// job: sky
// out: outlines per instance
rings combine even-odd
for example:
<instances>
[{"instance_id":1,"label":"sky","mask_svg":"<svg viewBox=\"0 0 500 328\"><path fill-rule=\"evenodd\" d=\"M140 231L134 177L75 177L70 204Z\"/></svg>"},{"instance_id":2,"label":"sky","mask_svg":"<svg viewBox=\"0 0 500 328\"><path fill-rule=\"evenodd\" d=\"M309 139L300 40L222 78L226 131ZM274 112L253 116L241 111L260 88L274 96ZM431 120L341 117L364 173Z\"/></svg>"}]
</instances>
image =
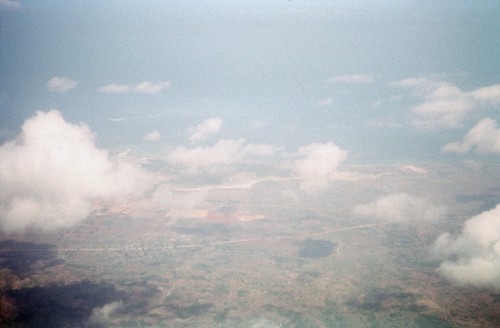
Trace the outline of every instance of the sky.
<instances>
[{"instance_id":1,"label":"sky","mask_svg":"<svg viewBox=\"0 0 500 328\"><path fill-rule=\"evenodd\" d=\"M475 101L453 111L456 118L450 118L432 103L432 93L441 85L449 87L450 94L442 94L435 101L468 101L467 93L497 84L499 73L498 20L499 6L494 0L480 3L462 1L425 2L400 1L374 1L371 5L349 1L150 1L146 4L136 1L87 1L77 4L67 1L44 3L36 1L2 1L1 6L2 31L1 48L1 121L2 137L15 135L24 120L38 111L57 109L70 121L87 123L99 135L98 143L115 152L129 148L142 155L147 151L155 153L174 148L185 140L185 130L210 118L220 118L225 122L220 136L270 144L292 150L309 143L330 141L350 151L349 162L360 163L403 161L425 162L447 158L440 150L444 144L457 141L482 118L497 119L498 88L489 101ZM155 131L161 136L154 145L142 137ZM421 79L421 85L397 85L407 79ZM418 105L432 105L427 114L418 112ZM53 78L60 78L58 88Z\"/></svg>"},{"instance_id":2,"label":"sky","mask_svg":"<svg viewBox=\"0 0 500 328\"><path fill-rule=\"evenodd\" d=\"M426 174L439 164L458 165L478 170L490 166L481 176L484 182L498 173L500 146L500 4L496 1L344 1L259 1L58 1L0 0L0 183L0 214L3 231L15 232L33 228L43 231L68 228L93 214L97 203L117 203L125 197L133 197L136 210L157 207L171 213L190 213L194 204L206 204L206 184L241 184L250 188L259 181L296 181L299 192L310 194L327 190L335 179L352 179L339 169L345 166L393 165L413 173ZM464 256L463 262L444 262L440 270L456 281L469 283L470 266L478 261L492 269L491 275L472 282L487 285L498 277L500 234L497 207L470 216L498 233L485 241L467 229L462 236L443 235L436 244L441 256ZM450 204L433 204L434 196L400 190L387 190L387 194L356 205L352 213L397 221L423 213L427 221L445 217ZM175 181L187 182L192 193L179 201ZM462 244L478 244L477 254L464 253Z\"/></svg>"}]
</instances>

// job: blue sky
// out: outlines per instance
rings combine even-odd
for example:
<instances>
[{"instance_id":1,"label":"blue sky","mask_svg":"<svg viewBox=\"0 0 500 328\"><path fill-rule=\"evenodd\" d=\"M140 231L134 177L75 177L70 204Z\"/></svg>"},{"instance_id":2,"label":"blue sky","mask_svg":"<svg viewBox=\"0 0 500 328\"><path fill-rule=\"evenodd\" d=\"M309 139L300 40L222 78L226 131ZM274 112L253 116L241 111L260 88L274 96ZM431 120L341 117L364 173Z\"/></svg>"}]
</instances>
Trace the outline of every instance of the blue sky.
<instances>
[{"instance_id":1,"label":"blue sky","mask_svg":"<svg viewBox=\"0 0 500 328\"><path fill-rule=\"evenodd\" d=\"M1 10L2 27L1 50L1 127L4 135L18 130L24 120L40 110L58 109L68 121L87 123L98 135L98 143L113 151L131 148L138 153L167 151L185 140L185 129L211 117L219 117L225 121L220 137L237 138L293 149L314 142L332 141L350 152L349 161L362 163L404 161L426 162L446 158L439 150L443 144L459 139L484 116L498 119L498 108L487 104L478 105L461 119L460 126L423 131L409 123L413 119L411 109L423 100L411 96L412 90L391 87L390 83L410 78L421 78L449 83L465 92L497 84L500 73L499 21L500 5L495 1L473 2L469 1L415 2L376 1L370 3L343 1L137 1L87 1L75 3L68 1L10 1L20 6L8 6L4 0ZM144 81L155 83L168 82L168 87L156 94L125 93L101 94L99 88L112 83L133 87ZM50 92L45 85L55 76L78 82L73 89L63 92ZM153 145L142 140L143 136L154 130L161 134L161 140ZM364 80L328 82L338 77L356 76L368 78ZM109 118L136 118L115 122Z\"/></svg>"}]
</instances>

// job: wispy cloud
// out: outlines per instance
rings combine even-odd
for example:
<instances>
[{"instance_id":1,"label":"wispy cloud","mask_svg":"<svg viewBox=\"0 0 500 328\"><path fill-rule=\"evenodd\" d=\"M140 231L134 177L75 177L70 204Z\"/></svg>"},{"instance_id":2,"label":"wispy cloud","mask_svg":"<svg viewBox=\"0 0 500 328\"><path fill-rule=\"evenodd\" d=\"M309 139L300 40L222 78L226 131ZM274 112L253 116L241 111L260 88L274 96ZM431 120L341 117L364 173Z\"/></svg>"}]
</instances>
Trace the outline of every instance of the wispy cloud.
<instances>
[{"instance_id":1,"label":"wispy cloud","mask_svg":"<svg viewBox=\"0 0 500 328\"><path fill-rule=\"evenodd\" d=\"M113 83L112 83L99 88L98 92L100 93L107 94L119 93L118 94L122 93L126 93L130 92L130 86L121 84Z\"/></svg>"},{"instance_id":2,"label":"wispy cloud","mask_svg":"<svg viewBox=\"0 0 500 328\"><path fill-rule=\"evenodd\" d=\"M320 106L331 106L333 103L333 99L331 98L324 98L326 99L322 99L317 102L317 105Z\"/></svg>"},{"instance_id":3,"label":"wispy cloud","mask_svg":"<svg viewBox=\"0 0 500 328\"><path fill-rule=\"evenodd\" d=\"M381 197L370 203L356 205L353 210L354 214L365 217L373 218L391 222L409 222L430 221L434 221L442 219L447 215L447 207L435 205L429 199L412 196L406 193L392 193Z\"/></svg>"},{"instance_id":4,"label":"wispy cloud","mask_svg":"<svg viewBox=\"0 0 500 328\"><path fill-rule=\"evenodd\" d=\"M210 118L199 124L197 126L188 128L187 132L189 136L189 141L192 143L196 143L205 140L214 135L218 133L224 121L220 118L216 117L214 118Z\"/></svg>"},{"instance_id":5,"label":"wispy cloud","mask_svg":"<svg viewBox=\"0 0 500 328\"><path fill-rule=\"evenodd\" d=\"M68 79L64 77L55 76L47 82L46 86L50 91L55 92L63 93L68 91L76 87L78 82L73 80Z\"/></svg>"},{"instance_id":6,"label":"wispy cloud","mask_svg":"<svg viewBox=\"0 0 500 328\"><path fill-rule=\"evenodd\" d=\"M139 198L135 203L128 201L122 206L126 207L132 205L130 209L131 212L141 216L150 215L157 217L161 212L164 216L176 219L182 217L206 217L208 204L206 200L207 194L207 190L175 190L165 183L161 183L148 192L148 197Z\"/></svg>"},{"instance_id":7,"label":"wispy cloud","mask_svg":"<svg viewBox=\"0 0 500 328\"><path fill-rule=\"evenodd\" d=\"M434 245L434 250L435 254L444 260L439 267L439 272L451 281L460 285L468 285L478 287L487 287L500 288L500 204L493 209L482 213L467 220L464 224L462 231L458 236L454 237L449 233L442 234L436 241Z\"/></svg>"},{"instance_id":8,"label":"wispy cloud","mask_svg":"<svg viewBox=\"0 0 500 328\"><path fill-rule=\"evenodd\" d=\"M0 0L0 7L6 8L8 9L12 9L16 10L21 8L22 6L20 2L15 0Z\"/></svg>"},{"instance_id":9,"label":"wispy cloud","mask_svg":"<svg viewBox=\"0 0 500 328\"><path fill-rule=\"evenodd\" d=\"M500 104L500 84L496 84L488 87L484 87L473 91L469 94L473 97L478 100L496 105Z\"/></svg>"},{"instance_id":10,"label":"wispy cloud","mask_svg":"<svg viewBox=\"0 0 500 328\"><path fill-rule=\"evenodd\" d=\"M396 87L410 88L417 87L421 87L419 88L425 87L430 88L428 87L433 87L435 82L426 78L408 78L402 80L396 81L389 83L389 86Z\"/></svg>"},{"instance_id":11,"label":"wispy cloud","mask_svg":"<svg viewBox=\"0 0 500 328\"><path fill-rule=\"evenodd\" d=\"M345 75L332 77L327 79L327 82L335 84L337 83L354 84L366 84L371 83L375 81L375 77L373 75L361 74L352 74L348 75Z\"/></svg>"},{"instance_id":12,"label":"wispy cloud","mask_svg":"<svg viewBox=\"0 0 500 328\"><path fill-rule=\"evenodd\" d=\"M151 142L155 142L159 140L161 138L161 134L157 131L156 130L149 133L144 136L143 140Z\"/></svg>"},{"instance_id":13,"label":"wispy cloud","mask_svg":"<svg viewBox=\"0 0 500 328\"><path fill-rule=\"evenodd\" d=\"M408 88L412 90L415 98L422 101L411 109L413 115L411 122L414 126L432 129L436 129L445 127L450 128L462 127L462 122L468 113L472 110L482 106L496 105L500 103L500 85L493 85L466 92L454 85L447 82L423 78L410 78L388 84L393 87Z\"/></svg>"},{"instance_id":14,"label":"wispy cloud","mask_svg":"<svg viewBox=\"0 0 500 328\"><path fill-rule=\"evenodd\" d=\"M189 174L196 174L204 172L214 173L221 170L252 156L263 157L271 156L276 152L273 146L262 144L254 144L246 143L244 139L232 140L222 139L212 146L202 147L187 148L183 146L178 147L168 154L167 158L167 162L177 165L185 169Z\"/></svg>"},{"instance_id":15,"label":"wispy cloud","mask_svg":"<svg viewBox=\"0 0 500 328\"><path fill-rule=\"evenodd\" d=\"M165 90L169 87L171 83L169 81L165 81L157 83L153 83L149 81L144 81L134 86L135 85L131 85L116 83L112 83L105 85L98 89L98 92L104 94L122 94L129 93L133 91L140 94L146 94L153 95L158 94Z\"/></svg>"},{"instance_id":16,"label":"wispy cloud","mask_svg":"<svg viewBox=\"0 0 500 328\"><path fill-rule=\"evenodd\" d=\"M411 173L423 174L428 173L428 170L422 167L411 165L404 165L400 167L400 170L404 172Z\"/></svg>"},{"instance_id":17,"label":"wispy cloud","mask_svg":"<svg viewBox=\"0 0 500 328\"><path fill-rule=\"evenodd\" d=\"M441 151L448 152L465 153L470 151L474 151L478 153L500 153L500 129L498 129L496 121L490 118L485 118L479 122L466 134L461 142L450 143L443 146Z\"/></svg>"},{"instance_id":18,"label":"wispy cloud","mask_svg":"<svg viewBox=\"0 0 500 328\"><path fill-rule=\"evenodd\" d=\"M155 84L148 81L144 81L136 86L135 86L134 90L139 93L144 94L150 94L152 95L157 94L168 88L170 86L170 82L168 81L160 82Z\"/></svg>"},{"instance_id":19,"label":"wispy cloud","mask_svg":"<svg viewBox=\"0 0 500 328\"><path fill-rule=\"evenodd\" d=\"M123 302L121 301L109 303L101 307L95 308L92 310L92 314L89 318L89 322L94 325L99 325L97 326L106 325L104 326L110 325L110 322L113 317L114 313L116 313L119 309L123 307Z\"/></svg>"}]
</instances>

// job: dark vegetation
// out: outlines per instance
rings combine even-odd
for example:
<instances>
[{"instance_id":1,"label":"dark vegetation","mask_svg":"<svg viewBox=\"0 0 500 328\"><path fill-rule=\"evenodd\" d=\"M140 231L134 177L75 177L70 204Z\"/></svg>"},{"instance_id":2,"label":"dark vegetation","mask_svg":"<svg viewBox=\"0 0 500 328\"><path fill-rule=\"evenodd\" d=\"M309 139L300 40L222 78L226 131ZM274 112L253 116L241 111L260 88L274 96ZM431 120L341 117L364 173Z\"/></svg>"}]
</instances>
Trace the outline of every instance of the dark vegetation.
<instances>
[{"instance_id":1,"label":"dark vegetation","mask_svg":"<svg viewBox=\"0 0 500 328\"><path fill-rule=\"evenodd\" d=\"M46 267L62 263L62 260L57 259L57 253L55 250L54 245L46 244L40 244L29 242L23 242L10 240L0 241L0 268L10 269L13 273L22 275L30 272L32 265L38 262Z\"/></svg>"},{"instance_id":2,"label":"dark vegetation","mask_svg":"<svg viewBox=\"0 0 500 328\"><path fill-rule=\"evenodd\" d=\"M330 241L322 240L307 239L299 243L300 248L299 251L299 257L316 258L321 258L329 256L335 249L336 244Z\"/></svg>"},{"instance_id":3,"label":"dark vegetation","mask_svg":"<svg viewBox=\"0 0 500 328\"><path fill-rule=\"evenodd\" d=\"M145 281L137 281L133 282L128 282L127 295L123 309L123 311L129 313L133 313L136 315L146 314L148 311L148 307L152 299L158 296L160 292L157 287Z\"/></svg>"},{"instance_id":4,"label":"dark vegetation","mask_svg":"<svg viewBox=\"0 0 500 328\"><path fill-rule=\"evenodd\" d=\"M378 312L383 310L387 307L390 307L397 303L400 308L406 304L409 311L412 312L414 309L414 295L403 291L396 287L383 289L381 288L371 288L366 291L364 296L359 299L353 299L347 302L347 305L363 311Z\"/></svg>"},{"instance_id":5,"label":"dark vegetation","mask_svg":"<svg viewBox=\"0 0 500 328\"><path fill-rule=\"evenodd\" d=\"M429 315L424 315L426 314L419 316L416 320L418 327L425 328L451 328L452 326L449 322L441 318L435 316Z\"/></svg>"},{"instance_id":6,"label":"dark vegetation","mask_svg":"<svg viewBox=\"0 0 500 328\"><path fill-rule=\"evenodd\" d=\"M321 273L317 271L307 271L309 272L304 272L300 273L297 277L297 282L302 284L305 283L309 283L313 281L317 278L321 276Z\"/></svg>"},{"instance_id":7,"label":"dark vegetation","mask_svg":"<svg viewBox=\"0 0 500 328\"><path fill-rule=\"evenodd\" d=\"M206 303L195 303L188 306L182 306L175 304L169 304L164 307L173 312L178 318L182 319L186 319L194 316L198 316L207 313L214 304Z\"/></svg>"},{"instance_id":8,"label":"dark vegetation","mask_svg":"<svg viewBox=\"0 0 500 328\"><path fill-rule=\"evenodd\" d=\"M110 284L102 283L97 284L86 280L84 281L63 286L51 285L44 287L24 288L16 290L10 290L5 293L2 298L2 304L10 304L13 308L10 316L0 319L0 326L19 327L80 327L85 325L94 308L103 306L108 303L119 300L124 297L123 292L118 292L114 286Z\"/></svg>"}]
</instances>

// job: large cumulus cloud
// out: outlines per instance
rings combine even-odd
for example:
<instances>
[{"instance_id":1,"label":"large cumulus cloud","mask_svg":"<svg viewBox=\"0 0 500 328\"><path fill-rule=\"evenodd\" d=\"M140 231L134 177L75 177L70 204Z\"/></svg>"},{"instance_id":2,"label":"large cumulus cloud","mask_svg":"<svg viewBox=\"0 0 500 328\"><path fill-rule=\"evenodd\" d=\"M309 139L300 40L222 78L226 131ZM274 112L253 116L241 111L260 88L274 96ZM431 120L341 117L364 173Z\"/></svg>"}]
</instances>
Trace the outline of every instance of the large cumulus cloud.
<instances>
[{"instance_id":1,"label":"large cumulus cloud","mask_svg":"<svg viewBox=\"0 0 500 328\"><path fill-rule=\"evenodd\" d=\"M443 259L438 271L451 281L460 285L468 285L477 287L496 288L500 288L500 204L493 208L467 220L460 235L454 237L449 233L442 234L436 241L434 247L435 253Z\"/></svg>"},{"instance_id":2,"label":"large cumulus cloud","mask_svg":"<svg viewBox=\"0 0 500 328\"><path fill-rule=\"evenodd\" d=\"M121 198L141 191L149 179L148 174L139 168L127 163L112 161L107 152L99 149L94 145L95 136L85 124L73 124L66 122L58 111L53 110L46 113L39 112L23 124L21 133L14 139L0 146L0 229L9 232L24 231L27 227L49 231L70 226L84 219L92 213L94 202Z\"/></svg>"},{"instance_id":3,"label":"large cumulus cloud","mask_svg":"<svg viewBox=\"0 0 500 328\"><path fill-rule=\"evenodd\" d=\"M301 184L300 187L303 191L310 192L320 191L326 189L329 185L331 175L335 173L340 165L347 157L347 152L331 142L325 143L313 143L298 149L298 158L294 164L294 169L301 180Z\"/></svg>"}]
</instances>

